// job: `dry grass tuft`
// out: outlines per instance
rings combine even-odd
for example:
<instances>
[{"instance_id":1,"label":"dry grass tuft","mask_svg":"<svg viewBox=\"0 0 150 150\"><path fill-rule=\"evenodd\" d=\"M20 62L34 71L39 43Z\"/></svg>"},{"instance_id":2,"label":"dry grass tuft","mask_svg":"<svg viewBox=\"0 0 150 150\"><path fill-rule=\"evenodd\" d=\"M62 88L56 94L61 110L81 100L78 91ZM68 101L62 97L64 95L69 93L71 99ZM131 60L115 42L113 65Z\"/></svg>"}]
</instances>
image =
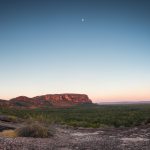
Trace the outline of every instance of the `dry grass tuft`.
<instances>
[{"instance_id":1,"label":"dry grass tuft","mask_svg":"<svg viewBox=\"0 0 150 150\"><path fill-rule=\"evenodd\" d=\"M42 138L46 138L50 136L51 135L49 129L43 125L35 123L31 124L30 124L20 128L16 130L17 135L20 137L27 137Z\"/></svg>"},{"instance_id":2,"label":"dry grass tuft","mask_svg":"<svg viewBox=\"0 0 150 150\"><path fill-rule=\"evenodd\" d=\"M5 130L1 132L0 133L0 137L17 137L17 135L15 131L13 130Z\"/></svg>"}]
</instances>

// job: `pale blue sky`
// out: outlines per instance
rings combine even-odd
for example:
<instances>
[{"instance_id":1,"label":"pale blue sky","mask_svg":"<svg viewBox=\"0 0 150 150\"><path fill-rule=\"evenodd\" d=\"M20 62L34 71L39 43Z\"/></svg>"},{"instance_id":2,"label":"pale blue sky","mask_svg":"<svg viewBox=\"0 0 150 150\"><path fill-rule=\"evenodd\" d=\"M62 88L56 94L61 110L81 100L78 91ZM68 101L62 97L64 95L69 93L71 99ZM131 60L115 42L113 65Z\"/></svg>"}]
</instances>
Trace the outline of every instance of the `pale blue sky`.
<instances>
[{"instance_id":1,"label":"pale blue sky","mask_svg":"<svg viewBox=\"0 0 150 150\"><path fill-rule=\"evenodd\" d=\"M31 97L37 95L53 93L83 93L88 94L90 98L97 102L98 101L150 100L150 68L149 70L150 62L150 3L147 1L120 1L109 1L85 0L77 1L60 0L53 1L41 0L22 1L14 0L14 2L1 0L0 3L0 71L0 99L7 99L21 95L25 95ZM84 17L84 22L81 21Z\"/></svg>"}]
</instances>

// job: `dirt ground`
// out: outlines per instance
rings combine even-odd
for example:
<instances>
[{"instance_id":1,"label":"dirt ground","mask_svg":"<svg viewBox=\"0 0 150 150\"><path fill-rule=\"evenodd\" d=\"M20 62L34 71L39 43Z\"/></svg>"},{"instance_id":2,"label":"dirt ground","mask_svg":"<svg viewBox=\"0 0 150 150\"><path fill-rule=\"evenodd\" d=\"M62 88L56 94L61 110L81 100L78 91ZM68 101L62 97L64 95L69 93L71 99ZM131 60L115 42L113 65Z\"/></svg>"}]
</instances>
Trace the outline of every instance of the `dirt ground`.
<instances>
[{"instance_id":1,"label":"dirt ground","mask_svg":"<svg viewBox=\"0 0 150 150\"><path fill-rule=\"evenodd\" d=\"M76 128L58 125L54 125L51 127L55 132L53 137L49 138L41 139L43 138L24 138L20 137L14 138L8 138L0 137L0 150L150 150L150 125L144 125L139 127L129 128L103 128L95 129L87 128L89 129L81 128Z\"/></svg>"}]
</instances>

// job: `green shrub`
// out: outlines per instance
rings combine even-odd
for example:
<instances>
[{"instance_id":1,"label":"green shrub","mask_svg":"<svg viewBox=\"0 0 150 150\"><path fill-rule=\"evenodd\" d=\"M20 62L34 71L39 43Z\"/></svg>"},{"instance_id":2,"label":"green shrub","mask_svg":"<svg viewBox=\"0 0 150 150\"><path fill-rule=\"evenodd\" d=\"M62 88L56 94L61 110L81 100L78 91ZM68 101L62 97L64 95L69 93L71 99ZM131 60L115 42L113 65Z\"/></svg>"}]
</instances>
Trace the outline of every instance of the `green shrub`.
<instances>
[{"instance_id":1,"label":"green shrub","mask_svg":"<svg viewBox=\"0 0 150 150\"><path fill-rule=\"evenodd\" d=\"M52 132L51 134L47 127L44 126L40 124L35 123L33 124L27 125L16 130L17 135L21 137L27 137L42 138L46 138L52 135Z\"/></svg>"}]
</instances>

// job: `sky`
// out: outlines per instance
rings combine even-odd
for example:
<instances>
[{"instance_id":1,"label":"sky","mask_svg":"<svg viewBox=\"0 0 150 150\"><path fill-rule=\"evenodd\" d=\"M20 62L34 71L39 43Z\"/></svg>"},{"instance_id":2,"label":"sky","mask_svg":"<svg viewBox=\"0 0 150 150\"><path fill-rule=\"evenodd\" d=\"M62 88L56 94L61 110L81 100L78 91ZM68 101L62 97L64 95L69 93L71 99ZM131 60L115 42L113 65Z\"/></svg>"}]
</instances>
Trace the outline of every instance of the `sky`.
<instances>
[{"instance_id":1,"label":"sky","mask_svg":"<svg viewBox=\"0 0 150 150\"><path fill-rule=\"evenodd\" d=\"M150 0L61 0L0 0L0 99L8 99L22 95L32 97L37 95L61 93L82 93L86 94L95 102L119 101L150 100Z\"/></svg>"}]
</instances>

